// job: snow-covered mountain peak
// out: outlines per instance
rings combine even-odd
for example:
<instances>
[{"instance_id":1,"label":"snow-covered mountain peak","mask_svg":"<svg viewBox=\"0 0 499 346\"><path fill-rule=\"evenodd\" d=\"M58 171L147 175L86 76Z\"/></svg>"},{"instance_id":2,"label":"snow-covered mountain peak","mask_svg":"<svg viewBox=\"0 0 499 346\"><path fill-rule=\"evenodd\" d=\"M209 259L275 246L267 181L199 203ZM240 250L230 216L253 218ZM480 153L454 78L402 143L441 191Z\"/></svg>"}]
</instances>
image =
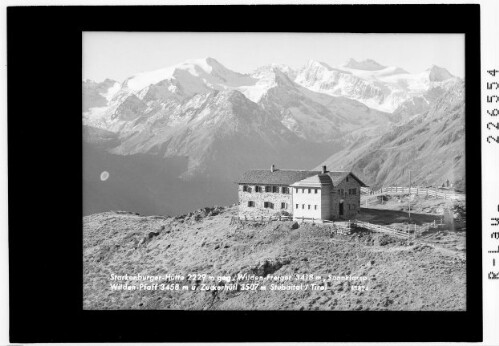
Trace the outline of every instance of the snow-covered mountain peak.
<instances>
[{"instance_id":1,"label":"snow-covered mountain peak","mask_svg":"<svg viewBox=\"0 0 499 346\"><path fill-rule=\"evenodd\" d=\"M386 68L386 67L371 59L367 59L362 61L356 61L356 60L352 58L343 66L345 67L353 69L371 71L376 71L381 70Z\"/></svg>"},{"instance_id":2,"label":"snow-covered mountain peak","mask_svg":"<svg viewBox=\"0 0 499 346\"><path fill-rule=\"evenodd\" d=\"M137 92L151 85L157 84L162 81L175 79L182 83L183 82L189 85L193 83L198 84L203 83L208 85L213 84L226 84L230 86L236 86L249 83L248 76L233 71L227 68L213 58L207 57L200 59L190 59L178 64L152 71L145 72L137 74L127 79L123 84L124 87L132 91ZM193 79L198 79L199 81L194 82Z\"/></svg>"},{"instance_id":3,"label":"snow-covered mountain peak","mask_svg":"<svg viewBox=\"0 0 499 346\"><path fill-rule=\"evenodd\" d=\"M431 66L431 67L426 70L426 72L428 72L429 80L433 82L437 82L444 81L446 80L454 77L447 69L434 65Z\"/></svg>"},{"instance_id":4,"label":"snow-covered mountain peak","mask_svg":"<svg viewBox=\"0 0 499 346\"><path fill-rule=\"evenodd\" d=\"M331 66L323 62L318 61L316 60L310 59L305 66L304 69L317 68L324 68L328 70L332 70Z\"/></svg>"},{"instance_id":5,"label":"snow-covered mountain peak","mask_svg":"<svg viewBox=\"0 0 499 346\"><path fill-rule=\"evenodd\" d=\"M407 101L411 101L413 97L421 97L429 90L438 87L444 87L455 78L447 70L433 65L429 70L418 73L411 73L397 66L384 66L371 59L360 61L351 58L347 63L337 68L321 62L311 60L301 69L294 80L298 84L311 90L335 96L342 96L360 101L369 107L386 112L393 112L402 104ZM428 102L423 99L425 105Z\"/></svg>"},{"instance_id":6,"label":"snow-covered mountain peak","mask_svg":"<svg viewBox=\"0 0 499 346\"><path fill-rule=\"evenodd\" d=\"M237 101L268 104L268 98L276 97L287 104L295 104L298 97L316 97L309 93L305 89L335 97L341 96L358 101L370 108L391 113L403 108L408 112L421 111L427 108L428 102L444 91L459 78L452 76L446 69L435 66L419 73L410 73L397 66L384 66L371 59L359 61L352 59L344 66L334 67L322 61L310 60L301 68L296 70L286 65L274 63L260 67L250 74L244 74L233 71L212 57L198 59L190 59L175 65L152 71L139 73L127 79L122 84L109 80L99 83L84 82L86 98L84 110L88 119L111 118L116 112L124 115L115 119L135 119L139 112L134 109L156 112L156 108L164 110L165 114L178 104L182 104L197 95L203 95L218 91L230 94ZM417 103L418 107L410 106ZM204 102L200 97L198 102ZM123 113L124 108L129 109Z\"/></svg>"},{"instance_id":7,"label":"snow-covered mountain peak","mask_svg":"<svg viewBox=\"0 0 499 346\"><path fill-rule=\"evenodd\" d=\"M310 60L300 69L300 73L308 73L311 71L333 71L346 74L350 74L352 73L348 71L340 68L336 68L329 65L327 63L315 60Z\"/></svg>"},{"instance_id":8,"label":"snow-covered mountain peak","mask_svg":"<svg viewBox=\"0 0 499 346\"><path fill-rule=\"evenodd\" d=\"M240 91L250 100L256 103L258 103L269 90L279 85L294 88L295 85L292 79L294 71L284 65L274 64L263 66L255 70L250 77L255 82L251 84L242 85L237 88Z\"/></svg>"},{"instance_id":9,"label":"snow-covered mountain peak","mask_svg":"<svg viewBox=\"0 0 499 346\"><path fill-rule=\"evenodd\" d=\"M129 78L124 81L123 86L131 90L135 91L139 91L146 87L150 85L156 84L164 80L168 80L172 79L175 72L179 69L188 71L194 74L198 74L199 70L204 70L203 67L207 69L211 72L211 68L208 64L203 64L203 60L188 60L184 62L176 65L175 65L151 71L139 73Z\"/></svg>"},{"instance_id":10,"label":"snow-covered mountain peak","mask_svg":"<svg viewBox=\"0 0 499 346\"><path fill-rule=\"evenodd\" d=\"M294 69L289 66L284 64L272 63L273 64L264 65L255 69L251 75L256 77L261 76L270 76L274 75L277 71L286 75L291 78L293 78L296 73Z\"/></svg>"}]
</instances>

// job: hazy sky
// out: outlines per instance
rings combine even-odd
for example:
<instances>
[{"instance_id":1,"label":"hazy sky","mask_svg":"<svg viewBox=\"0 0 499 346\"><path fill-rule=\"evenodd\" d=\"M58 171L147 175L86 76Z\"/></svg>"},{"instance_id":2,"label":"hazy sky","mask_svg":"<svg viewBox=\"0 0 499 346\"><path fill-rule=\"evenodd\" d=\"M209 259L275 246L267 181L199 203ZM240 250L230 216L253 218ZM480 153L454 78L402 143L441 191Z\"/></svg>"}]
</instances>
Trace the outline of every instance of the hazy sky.
<instances>
[{"instance_id":1,"label":"hazy sky","mask_svg":"<svg viewBox=\"0 0 499 346\"><path fill-rule=\"evenodd\" d=\"M121 81L130 76L140 72L153 70L180 63L186 60L207 57L214 58L227 67L241 73L247 73L260 66L272 63L282 63L296 68L301 66L311 59L321 61L333 66L339 66L351 58L358 60L372 59L383 65L401 67L410 72L421 72L434 64L446 68L454 75L464 77L464 34L392 34L270 33L139 33L117 32L84 32L83 37L83 79L101 81L107 78Z\"/></svg>"}]
</instances>

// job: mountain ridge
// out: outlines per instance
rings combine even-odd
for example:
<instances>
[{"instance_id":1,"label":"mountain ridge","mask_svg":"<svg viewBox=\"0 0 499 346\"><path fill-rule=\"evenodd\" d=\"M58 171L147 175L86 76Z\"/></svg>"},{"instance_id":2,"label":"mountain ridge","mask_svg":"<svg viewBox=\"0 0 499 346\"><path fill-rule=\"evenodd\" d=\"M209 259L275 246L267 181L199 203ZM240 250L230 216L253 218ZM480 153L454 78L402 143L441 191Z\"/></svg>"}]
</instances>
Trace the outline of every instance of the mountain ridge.
<instances>
[{"instance_id":1,"label":"mountain ridge","mask_svg":"<svg viewBox=\"0 0 499 346\"><path fill-rule=\"evenodd\" d=\"M437 186L448 180L457 188L465 190L464 121L464 83L459 83L448 90L442 95L432 102L428 110L401 123L393 126L381 136L377 138L372 138L362 143L358 142L353 144L343 152L334 154L320 165L338 166L350 169L368 184L376 188L391 184L408 185L409 181L408 172L413 170L412 182L415 186L420 185L426 186L430 185Z\"/></svg>"},{"instance_id":2,"label":"mountain ridge","mask_svg":"<svg viewBox=\"0 0 499 346\"><path fill-rule=\"evenodd\" d=\"M168 177L164 183L185 187L184 183L191 183L189 202L180 209L170 205L166 206L175 213L207 205L234 203L237 196L231 184L244 170L275 165L292 169L312 169L323 161L330 167L350 166L373 185L401 181L400 174L387 174L378 160L379 154L372 154L372 146L393 146L385 135L406 137L404 131L421 126L413 119L426 119L428 114L443 118L450 106L443 103L442 98L452 100L457 108L464 100L462 93L448 93L463 81L435 65L418 74L410 74L398 67L381 65L373 60L336 68L322 62L311 60L299 70L280 64L271 64L259 67L249 74L243 74L230 70L213 58L189 60L166 68L133 75L121 83L111 80L101 82L83 81L83 104L84 144L92 149L89 159L104 165L104 157L110 157L113 171L129 170L130 174L150 175L148 169L161 171ZM113 188L126 191L130 183L143 187L143 191L152 191L161 181L160 177L138 181L134 176L123 173L122 179ZM182 191L165 189L151 201L142 196L145 204L158 206L146 209L156 211L165 209L162 199L170 193L177 200ZM449 134L458 143L451 147L457 158L460 143L464 147L458 124L465 115L454 113L456 117ZM439 142L438 134L426 139L437 149L448 144ZM101 182L95 177L86 176L87 181L92 181L94 194ZM456 181L463 180L462 170L458 168ZM379 106L389 106L390 111L384 112L375 108ZM109 190L110 200L121 194ZM89 175L98 174L96 165ZM397 158L392 158L390 162L397 165ZM378 176L373 174L377 170L384 172ZM158 166L150 160L161 160ZM112 206L120 203L113 199ZM444 171L435 169L443 176ZM436 183L436 176L430 183Z\"/></svg>"}]
</instances>

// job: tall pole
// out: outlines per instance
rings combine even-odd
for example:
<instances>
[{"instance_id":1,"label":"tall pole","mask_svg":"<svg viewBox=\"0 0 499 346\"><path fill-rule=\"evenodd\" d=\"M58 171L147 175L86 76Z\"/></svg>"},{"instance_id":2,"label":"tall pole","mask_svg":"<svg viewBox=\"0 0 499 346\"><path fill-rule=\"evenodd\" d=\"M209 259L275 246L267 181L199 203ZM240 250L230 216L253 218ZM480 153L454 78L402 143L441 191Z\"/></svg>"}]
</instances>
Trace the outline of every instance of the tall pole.
<instances>
[{"instance_id":1,"label":"tall pole","mask_svg":"<svg viewBox=\"0 0 499 346\"><path fill-rule=\"evenodd\" d=\"M410 217L411 207L411 187L412 183L411 178L411 170L409 170L409 221L410 223L410 218L411 216Z\"/></svg>"}]
</instances>

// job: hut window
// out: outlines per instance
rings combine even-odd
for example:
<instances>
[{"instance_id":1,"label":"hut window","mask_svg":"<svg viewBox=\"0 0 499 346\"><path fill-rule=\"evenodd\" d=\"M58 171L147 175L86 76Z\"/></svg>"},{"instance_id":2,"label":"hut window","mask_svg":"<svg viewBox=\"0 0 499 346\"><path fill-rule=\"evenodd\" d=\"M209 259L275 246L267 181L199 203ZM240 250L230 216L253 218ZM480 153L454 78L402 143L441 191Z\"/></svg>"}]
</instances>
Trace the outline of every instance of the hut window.
<instances>
[{"instance_id":1,"label":"hut window","mask_svg":"<svg viewBox=\"0 0 499 346\"><path fill-rule=\"evenodd\" d=\"M317 210L317 205L314 205L314 209Z\"/></svg>"},{"instance_id":2,"label":"hut window","mask_svg":"<svg viewBox=\"0 0 499 346\"><path fill-rule=\"evenodd\" d=\"M281 209L287 209L287 204L283 202L281 204Z\"/></svg>"},{"instance_id":3,"label":"hut window","mask_svg":"<svg viewBox=\"0 0 499 346\"><path fill-rule=\"evenodd\" d=\"M265 186L265 192L271 192L271 188L273 187L269 186Z\"/></svg>"},{"instance_id":4,"label":"hut window","mask_svg":"<svg viewBox=\"0 0 499 346\"><path fill-rule=\"evenodd\" d=\"M274 204L270 202L264 202L264 208L267 208L274 209Z\"/></svg>"},{"instance_id":5,"label":"hut window","mask_svg":"<svg viewBox=\"0 0 499 346\"><path fill-rule=\"evenodd\" d=\"M274 193L278 193L279 191L279 187L277 186L273 186L272 189L273 194Z\"/></svg>"},{"instance_id":6,"label":"hut window","mask_svg":"<svg viewBox=\"0 0 499 346\"><path fill-rule=\"evenodd\" d=\"M302 209L305 209L305 204L302 204Z\"/></svg>"},{"instance_id":7,"label":"hut window","mask_svg":"<svg viewBox=\"0 0 499 346\"><path fill-rule=\"evenodd\" d=\"M246 192L248 191L248 186L247 185L243 185L243 191Z\"/></svg>"},{"instance_id":8,"label":"hut window","mask_svg":"<svg viewBox=\"0 0 499 346\"><path fill-rule=\"evenodd\" d=\"M311 189L309 187L308 191L309 195L311 193Z\"/></svg>"},{"instance_id":9,"label":"hut window","mask_svg":"<svg viewBox=\"0 0 499 346\"><path fill-rule=\"evenodd\" d=\"M253 201L248 201L248 207L254 207L255 206L255 202Z\"/></svg>"},{"instance_id":10,"label":"hut window","mask_svg":"<svg viewBox=\"0 0 499 346\"><path fill-rule=\"evenodd\" d=\"M318 193L318 189L315 189L315 194L317 194Z\"/></svg>"},{"instance_id":11,"label":"hut window","mask_svg":"<svg viewBox=\"0 0 499 346\"><path fill-rule=\"evenodd\" d=\"M299 204L296 204L296 209L299 209Z\"/></svg>"},{"instance_id":12,"label":"hut window","mask_svg":"<svg viewBox=\"0 0 499 346\"><path fill-rule=\"evenodd\" d=\"M310 210L311 206L312 205L308 205L308 210Z\"/></svg>"},{"instance_id":13,"label":"hut window","mask_svg":"<svg viewBox=\"0 0 499 346\"><path fill-rule=\"evenodd\" d=\"M282 187L282 193L285 194L289 194L289 188L287 187Z\"/></svg>"}]
</instances>

